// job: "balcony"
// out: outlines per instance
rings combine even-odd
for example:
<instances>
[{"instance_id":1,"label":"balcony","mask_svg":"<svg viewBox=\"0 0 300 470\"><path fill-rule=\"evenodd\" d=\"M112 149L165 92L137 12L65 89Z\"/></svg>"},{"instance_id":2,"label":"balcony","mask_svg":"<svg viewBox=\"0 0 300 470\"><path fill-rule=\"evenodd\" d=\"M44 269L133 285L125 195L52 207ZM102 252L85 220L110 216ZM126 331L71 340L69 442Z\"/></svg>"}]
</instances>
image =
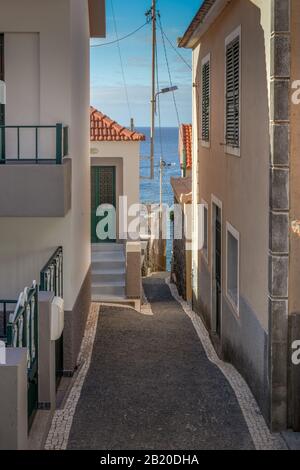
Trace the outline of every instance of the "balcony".
<instances>
[{"instance_id":1,"label":"balcony","mask_svg":"<svg viewBox=\"0 0 300 470\"><path fill-rule=\"evenodd\" d=\"M49 126L0 126L0 217L64 217L71 208L71 161L68 157L68 128L60 124Z\"/></svg>"}]
</instances>

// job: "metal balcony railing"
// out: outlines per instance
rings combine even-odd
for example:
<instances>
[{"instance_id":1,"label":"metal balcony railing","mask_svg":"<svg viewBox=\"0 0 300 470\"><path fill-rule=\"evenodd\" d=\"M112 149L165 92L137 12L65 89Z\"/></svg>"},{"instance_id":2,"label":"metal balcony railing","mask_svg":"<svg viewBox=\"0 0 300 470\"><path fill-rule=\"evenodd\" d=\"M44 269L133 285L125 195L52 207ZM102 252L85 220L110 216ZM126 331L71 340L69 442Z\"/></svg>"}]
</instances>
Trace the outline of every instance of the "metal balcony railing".
<instances>
[{"instance_id":1,"label":"metal balcony railing","mask_svg":"<svg viewBox=\"0 0 300 470\"><path fill-rule=\"evenodd\" d=\"M63 250L60 246L54 253L41 271L40 276L40 291L47 291L54 292L56 296L63 297Z\"/></svg>"},{"instance_id":2,"label":"metal balcony railing","mask_svg":"<svg viewBox=\"0 0 300 470\"><path fill-rule=\"evenodd\" d=\"M38 287L35 281L31 288L25 288L19 297L18 301L10 300L0 300L1 316L3 321L2 326L2 338L6 343L6 347L19 348L27 348L28 391L28 416L29 428L32 422L35 412L38 407Z\"/></svg>"},{"instance_id":3,"label":"metal balcony railing","mask_svg":"<svg viewBox=\"0 0 300 470\"><path fill-rule=\"evenodd\" d=\"M59 247L54 253L46 264L42 270L40 274L40 291L53 292L57 296L63 298L63 248ZM59 384L64 371L63 359L64 355L63 351L64 347L64 340L62 335L55 343L55 355L56 383L57 388Z\"/></svg>"},{"instance_id":4,"label":"metal balcony railing","mask_svg":"<svg viewBox=\"0 0 300 470\"><path fill-rule=\"evenodd\" d=\"M36 126L32 126L0 125L0 164L11 163L25 163L48 164L50 163L61 164L64 157L68 156L68 127L58 122L56 125L48 126L44 126L40 125ZM55 156L45 157L41 156L40 148L41 132L44 130L55 130ZM30 143L31 148L34 148L33 155L23 157L21 133L23 138L27 130L27 144ZM17 145L13 145L16 149L16 154L12 156L7 157L7 135L8 131L14 132L15 136L10 136L9 142L13 141ZM33 131L33 136L28 136L28 131Z\"/></svg>"}]
</instances>

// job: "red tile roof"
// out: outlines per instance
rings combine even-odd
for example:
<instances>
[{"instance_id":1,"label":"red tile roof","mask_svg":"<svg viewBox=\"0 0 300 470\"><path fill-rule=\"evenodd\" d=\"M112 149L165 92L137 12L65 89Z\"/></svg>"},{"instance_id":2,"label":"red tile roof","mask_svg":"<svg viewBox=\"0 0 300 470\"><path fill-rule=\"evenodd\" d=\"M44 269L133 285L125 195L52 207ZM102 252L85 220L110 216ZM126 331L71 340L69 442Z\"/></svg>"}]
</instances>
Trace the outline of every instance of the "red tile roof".
<instances>
[{"instance_id":1,"label":"red tile roof","mask_svg":"<svg viewBox=\"0 0 300 470\"><path fill-rule=\"evenodd\" d=\"M91 141L144 141L145 137L143 134L130 130L120 125L96 109L90 106L90 135Z\"/></svg>"},{"instance_id":2,"label":"red tile roof","mask_svg":"<svg viewBox=\"0 0 300 470\"><path fill-rule=\"evenodd\" d=\"M191 170L192 166L192 124L183 124L180 126L179 135L179 150L181 166L182 164L183 166L184 150L186 154L186 168Z\"/></svg>"}]
</instances>

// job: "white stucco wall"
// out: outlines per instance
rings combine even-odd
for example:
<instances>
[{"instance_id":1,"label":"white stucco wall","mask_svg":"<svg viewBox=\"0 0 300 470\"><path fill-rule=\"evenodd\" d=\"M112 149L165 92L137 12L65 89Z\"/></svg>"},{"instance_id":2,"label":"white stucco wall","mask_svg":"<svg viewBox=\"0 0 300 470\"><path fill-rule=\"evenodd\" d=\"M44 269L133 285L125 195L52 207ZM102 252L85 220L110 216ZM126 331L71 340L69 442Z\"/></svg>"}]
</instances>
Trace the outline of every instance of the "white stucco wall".
<instances>
[{"instance_id":1,"label":"white stucco wall","mask_svg":"<svg viewBox=\"0 0 300 470\"><path fill-rule=\"evenodd\" d=\"M134 142L126 141L122 142L91 142L91 165L98 165L101 161L101 159L105 160L105 165L109 159L122 159L123 164L122 166L123 170L117 166L117 172L122 170L123 177L122 184L122 188L117 189L118 194L127 196L128 207L134 204L139 204L140 200L140 191L139 187L140 183L140 142ZM134 232L130 235L135 237L138 232ZM129 217L129 223L133 218L134 217ZM117 174L117 184L119 179Z\"/></svg>"},{"instance_id":2,"label":"white stucco wall","mask_svg":"<svg viewBox=\"0 0 300 470\"><path fill-rule=\"evenodd\" d=\"M5 33L5 58L7 90L6 124L35 124L51 125L60 122L69 126L69 154L72 160L72 208L65 218L57 219L22 219L4 218L0 219L0 297L15 297L23 287L39 277L39 272L47 258L57 246L62 245L64 249L65 307L67 311L72 309L90 264L90 179L89 150L89 35L88 2L80 0L0 0L0 31ZM16 53L22 41L23 58Z\"/></svg>"}]
</instances>

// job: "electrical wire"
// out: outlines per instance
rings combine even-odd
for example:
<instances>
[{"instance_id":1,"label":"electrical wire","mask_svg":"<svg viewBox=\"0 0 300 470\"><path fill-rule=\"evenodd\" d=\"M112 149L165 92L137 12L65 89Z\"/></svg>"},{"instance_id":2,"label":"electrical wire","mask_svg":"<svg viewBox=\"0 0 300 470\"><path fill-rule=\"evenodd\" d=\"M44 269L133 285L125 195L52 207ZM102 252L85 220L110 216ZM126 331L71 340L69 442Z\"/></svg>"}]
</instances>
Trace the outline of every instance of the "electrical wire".
<instances>
[{"instance_id":1,"label":"electrical wire","mask_svg":"<svg viewBox=\"0 0 300 470\"><path fill-rule=\"evenodd\" d=\"M129 123L132 116L132 114L131 107L129 99L128 90L125 73L122 55L119 38L118 37L118 32L116 19L114 7L113 0L111 0L111 5L113 20L115 32L117 40L117 46L119 57L121 69L124 88L124 89L127 105L129 116Z\"/></svg>"},{"instance_id":2,"label":"electrical wire","mask_svg":"<svg viewBox=\"0 0 300 470\"><path fill-rule=\"evenodd\" d=\"M138 32L142 29L147 25L149 24L149 18L145 23L135 30L122 37L118 39L113 41L107 42L100 44L93 44L89 47L94 48L101 47L118 43L132 36Z\"/></svg>"},{"instance_id":3,"label":"electrical wire","mask_svg":"<svg viewBox=\"0 0 300 470\"><path fill-rule=\"evenodd\" d=\"M163 35L168 42L172 48L189 69L191 71L192 71L192 67L186 60L179 52L172 42L168 37L164 31L161 27L161 23L160 22L159 26Z\"/></svg>"},{"instance_id":4,"label":"electrical wire","mask_svg":"<svg viewBox=\"0 0 300 470\"><path fill-rule=\"evenodd\" d=\"M161 153L161 161L163 158L163 152L162 133L162 125L161 116L160 99L160 95L158 94L156 99L157 101L158 114L159 126L159 137ZM160 90L159 76L158 61L158 53L157 42L156 45L155 51L156 57L156 63L157 65L156 70L156 74L157 90Z\"/></svg>"},{"instance_id":5,"label":"electrical wire","mask_svg":"<svg viewBox=\"0 0 300 470\"><path fill-rule=\"evenodd\" d=\"M168 58L167 51L164 34L163 35L163 31L160 14L159 16L158 14L159 20L159 25L161 32L162 41L164 52L167 67L169 79L170 87L173 87L173 82L170 67ZM180 123L181 123L180 119L179 112L176 100L175 91L172 91L174 105L177 119L178 127L181 133L182 133L182 131Z\"/></svg>"}]
</instances>

